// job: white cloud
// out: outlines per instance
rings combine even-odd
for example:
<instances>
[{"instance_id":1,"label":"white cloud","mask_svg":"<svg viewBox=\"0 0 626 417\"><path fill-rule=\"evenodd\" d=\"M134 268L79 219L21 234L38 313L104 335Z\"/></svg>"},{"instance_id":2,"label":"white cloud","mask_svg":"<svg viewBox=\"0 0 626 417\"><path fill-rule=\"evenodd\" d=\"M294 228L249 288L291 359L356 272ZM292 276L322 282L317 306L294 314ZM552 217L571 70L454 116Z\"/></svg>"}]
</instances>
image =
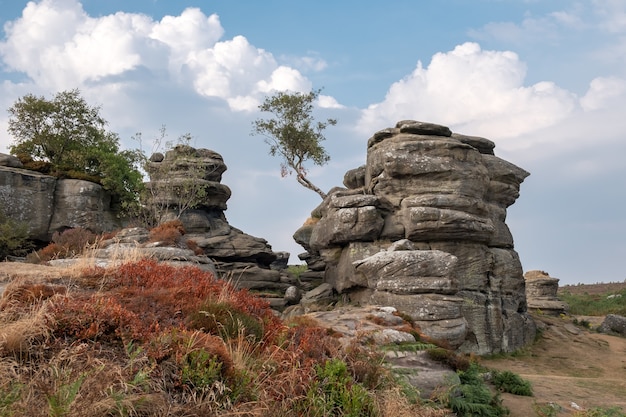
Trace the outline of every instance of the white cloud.
<instances>
[{"instance_id":1,"label":"white cloud","mask_svg":"<svg viewBox=\"0 0 626 417\"><path fill-rule=\"evenodd\" d=\"M620 99L623 100L626 93L626 80L618 77L598 77L593 80L587 93L580 101L583 109L587 111L605 108L609 106L618 104Z\"/></svg>"},{"instance_id":2,"label":"white cloud","mask_svg":"<svg viewBox=\"0 0 626 417\"><path fill-rule=\"evenodd\" d=\"M570 114L577 105L574 95L550 82L541 82L527 87L523 85L526 69L515 53L507 51L483 51L477 43L467 43L457 46L453 51L434 55L429 66L424 69L420 61L413 73L391 86L383 102L375 104L364 110L358 126L361 131L370 132L394 125L397 120L410 119L429 121L448 125L463 133L473 133L496 138L509 138L550 125Z\"/></svg>"},{"instance_id":3,"label":"white cloud","mask_svg":"<svg viewBox=\"0 0 626 417\"><path fill-rule=\"evenodd\" d=\"M318 104L321 108L325 108L338 109L346 107L337 102L337 100L333 97L325 95L319 95L318 100Z\"/></svg>"},{"instance_id":4,"label":"white cloud","mask_svg":"<svg viewBox=\"0 0 626 417\"><path fill-rule=\"evenodd\" d=\"M251 45L245 37L237 36L228 40L220 40L224 32L217 15L206 16L199 8L188 8L178 16L165 16L158 22L143 14L121 12L100 17L89 17L77 0L43 0L37 3L29 2L20 18L5 25L6 40L0 43L0 58L9 70L26 74L35 84L52 93L61 90L78 87L85 91L100 83L110 83L113 76L119 84L134 84L133 71L143 71L141 76L165 78L164 82L177 81L183 88L187 86L201 96L222 99L235 111L254 110L264 95L275 90L309 91L312 83L296 69L279 64L271 53ZM324 60L305 57L299 61L310 68L321 69L325 67Z\"/></svg>"}]
</instances>

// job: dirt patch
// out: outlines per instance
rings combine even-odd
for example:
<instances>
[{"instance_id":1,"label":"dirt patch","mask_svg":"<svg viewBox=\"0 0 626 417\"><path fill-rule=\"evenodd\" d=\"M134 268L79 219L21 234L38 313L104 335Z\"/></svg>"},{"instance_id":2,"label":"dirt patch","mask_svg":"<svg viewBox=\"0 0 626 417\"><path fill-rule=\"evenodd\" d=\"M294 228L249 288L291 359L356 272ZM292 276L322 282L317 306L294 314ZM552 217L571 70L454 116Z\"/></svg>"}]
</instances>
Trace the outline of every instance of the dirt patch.
<instances>
[{"instance_id":1,"label":"dirt patch","mask_svg":"<svg viewBox=\"0 0 626 417\"><path fill-rule=\"evenodd\" d=\"M561 411L559 415L573 414L579 407L586 409L597 407L618 407L626 412L626 338L601 334L573 325L571 317L562 318L534 316L539 325L543 328L536 343L516 355L483 360L483 365L500 370L510 370L529 380L533 384L534 397L520 397L503 393L503 402L511 410L511 417L533 416L537 414L534 407L555 404Z\"/></svg>"}]
</instances>

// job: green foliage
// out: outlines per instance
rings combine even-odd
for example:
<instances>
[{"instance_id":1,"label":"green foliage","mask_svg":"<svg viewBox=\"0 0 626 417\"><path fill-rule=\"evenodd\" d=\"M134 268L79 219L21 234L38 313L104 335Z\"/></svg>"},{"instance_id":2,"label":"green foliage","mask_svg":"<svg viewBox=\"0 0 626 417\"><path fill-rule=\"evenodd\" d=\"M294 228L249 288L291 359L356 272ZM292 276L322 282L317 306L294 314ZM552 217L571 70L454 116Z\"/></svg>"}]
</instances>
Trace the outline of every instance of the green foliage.
<instances>
[{"instance_id":1,"label":"green foliage","mask_svg":"<svg viewBox=\"0 0 626 417\"><path fill-rule=\"evenodd\" d=\"M517 374L510 371L493 371L493 377L492 381L495 387L500 391L522 396L533 396L532 388L530 382L522 378Z\"/></svg>"},{"instance_id":2,"label":"green foliage","mask_svg":"<svg viewBox=\"0 0 626 417\"><path fill-rule=\"evenodd\" d=\"M282 175L285 176L295 172L297 180L301 185L314 191L324 198L326 194L307 179L307 171L304 166L305 161L311 160L315 165L322 166L326 164L330 158L321 144L325 138L322 132L330 125L336 125L337 121L333 119L328 119L324 122L315 121L312 114L314 101L318 98L321 90L314 90L308 93L292 93L278 92L272 96L266 97L264 102L258 107L260 111L273 114L274 118L266 119L258 119L253 122L252 135L261 135L265 137L265 141L270 147L269 155L282 157L281 170Z\"/></svg>"},{"instance_id":3,"label":"green foliage","mask_svg":"<svg viewBox=\"0 0 626 417\"><path fill-rule=\"evenodd\" d=\"M75 380L60 385L56 392L46 395L46 398L48 402L49 410L49 415L52 417L60 417L67 416L70 410L70 408L76 397L87 375L86 374L82 374ZM58 374L57 377L61 377Z\"/></svg>"},{"instance_id":4,"label":"green foliage","mask_svg":"<svg viewBox=\"0 0 626 417\"><path fill-rule=\"evenodd\" d=\"M573 315L600 316L611 314L626 315L626 287L620 291L616 292L601 294L572 294L566 291L559 294L559 298L569 306L569 313Z\"/></svg>"},{"instance_id":5,"label":"green foliage","mask_svg":"<svg viewBox=\"0 0 626 417\"><path fill-rule=\"evenodd\" d=\"M28 223L16 221L6 215L2 207L0 207L0 260L2 260L9 255L24 255L32 246L28 238Z\"/></svg>"},{"instance_id":6,"label":"green foliage","mask_svg":"<svg viewBox=\"0 0 626 417\"><path fill-rule=\"evenodd\" d=\"M288 273L289 273L297 279L299 279L300 275L308 270L308 266L306 264L302 264L300 265L289 265L287 269Z\"/></svg>"},{"instance_id":7,"label":"green foliage","mask_svg":"<svg viewBox=\"0 0 626 417\"><path fill-rule=\"evenodd\" d=\"M457 371L460 379L460 384L452 389L449 394L448 405L459 417L468 416L497 417L509 415L509 411L502 405L501 400L498 394L493 395L485 383L480 372L478 364L472 363L466 371Z\"/></svg>"},{"instance_id":8,"label":"green foliage","mask_svg":"<svg viewBox=\"0 0 626 417\"><path fill-rule=\"evenodd\" d=\"M188 353L183 361L183 365L181 371L182 382L195 388L201 389L210 387L216 382L220 380L222 373L222 363L217 356L210 353L203 349L199 349Z\"/></svg>"},{"instance_id":9,"label":"green foliage","mask_svg":"<svg viewBox=\"0 0 626 417\"><path fill-rule=\"evenodd\" d=\"M12 382L5 386L0 388L0 417L8 417L14 415L13 405L20 399L21 392L23 388L22 384L16 382Z\"/></svg>"},{"instance_id":10,"label":"green foliage","mask_svg":"<svg viewBox=\"0 0 626 417\"><path fill-rule=\"evenodd\" d=\"M355 382L349 373L346 363L339 359L326 360L324 365L316 365L317 380L313 383L308 392L306 401L307 415L323 417L330 416L345 416L349 417L376 416L377 412L373 398L363 386Z\"/></svg>"},{"instance_id":11,"label":"green foliage","mask_svg":"<svg viewBox=\"0 0 626 417\"><path fill-rule=\"evenodd\" d=\"M14 138L14 143L10 148L11 153L20 157L27 167L31 165L53 175L64 177L84 179L100 183L112 196L112 202L115 207L121 210L137 204L137 192L142 188L142 178L135 166L140 156L134 151L119 151L119 136L105 129L107 122L100 116L100 107L91 107L80 94L78 89L59 92L50 100L30 94L20 98L8 110L9 114L8 131Z\"/></svg>"}]
</instances>

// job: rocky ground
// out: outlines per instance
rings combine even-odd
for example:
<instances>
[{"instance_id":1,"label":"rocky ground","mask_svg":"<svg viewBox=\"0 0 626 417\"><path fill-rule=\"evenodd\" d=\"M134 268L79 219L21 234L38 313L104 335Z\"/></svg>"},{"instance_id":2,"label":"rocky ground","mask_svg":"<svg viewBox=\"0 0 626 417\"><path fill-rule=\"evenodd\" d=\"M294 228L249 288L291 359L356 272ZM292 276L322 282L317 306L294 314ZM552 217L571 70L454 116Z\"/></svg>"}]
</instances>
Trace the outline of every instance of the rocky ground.
<instances>
[{"instance_id":1,"label":"rocky ground","mask_svg":"<svg viewBox=\"0 0 626 417\"><path fill-rule=\"evenodd\" d=\"M556 415L574 414L578 407L586 409L594 407L619 407L626 413L626 338L604 335L573 324L574 317L553 317L535 314L534 317L542 331L534 344L513 355L505 355L482 359L483 364L492 368L512 371L531 381L535 395L531 398L503 394L503 400L510 410L513 417L540 415L537 410L553 407L561 411ZM45 281L76 280L76 274L67 268L4 262L0 264L0 293L9 281L21 277ZM316 319L345 333L362 330L356 318L344 312L317 314ZM576 291L592 293L596 291L603 293L609 289L613 291L625 287L626 283L572 286L567 289L572 293ZM584 318L595 327L602 321L602 317L576 317L579 321Z\"/></svg>"}]
</instances>

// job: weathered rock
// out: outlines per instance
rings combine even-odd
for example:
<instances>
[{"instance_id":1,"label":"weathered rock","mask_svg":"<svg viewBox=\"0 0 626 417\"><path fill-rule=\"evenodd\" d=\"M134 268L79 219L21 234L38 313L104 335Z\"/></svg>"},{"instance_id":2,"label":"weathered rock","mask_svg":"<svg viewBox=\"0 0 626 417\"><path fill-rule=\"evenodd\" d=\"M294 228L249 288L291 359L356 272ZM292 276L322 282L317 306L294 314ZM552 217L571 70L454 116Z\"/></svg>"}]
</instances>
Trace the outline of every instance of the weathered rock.
<instances>
[{"instance_id":1,"label":"weathered rock","mask_svg":"<svg viewBox=\"0 0 626 417\"><path fill-rule=\"evenodd\" d=\"M400 251L382 251L362 260L354 262L357 277L361 276L360 282L365 282L367 287L381 291L386 291L396 294L410 294L429 293L452 294L456 292L455 283L453 279L457 258L447 252L436 251L402 250Z\"/></svg>"},{"instance_id":2,"label":"weathered rock","mask_svg":"<svg viewBox=\"0 0 626 417\"><path fill-rule=\"evenodd\" d=\"M365 166L361 166L361 167L348 171L344 176L343 184L349 189L357 189L363 187L365 184Z\"/></svg>"},{"instance_id":3,"label":"weathered rock","mask_svg":"<svg viewBox=\"0 0 626 417\"><path fill-rule=\"evenodd\" d=\"M50 221L55 210L54 200L57 179L53 177L32 171L8 167L0 165L0 204L8 217L27 224L29 229L29 236L34 239L45 241L49 239L52 234L49 229Z\"/></svg>"},{"instance_id":4,"label":"weathered rock","mask_svg":"<svg viewBox=\"0 0 626 417\"><path fill-rule=\"evenodd\" d=\"M81 228L88 229L95 233L100 233L117 229L121 226L119 221L111 210L110 196L100 185L87 181L72 179L63 179L57 181L54 197L55 206L49 227L49 232L62 231L69 228Z\"/></svg>"},{"instance_id":5,"label":"weathered rock","mask_svg":"<svg viewBox=\"0 0 626 417\"><path fill-rule=\"evenodd\" d=\"M524 276L526 284L526 295L528 308L532 310L539 310L546 314L557 316L566 312L568 308L567 304L560 300L557 295L559 279L551 277L544 271L533 270L525 273Z\"/></svg>"},{"instance_id":6,"label":"weathered rock","mask_svg":"<svg viewBox=\"0 0 626 417\"><path fill-rule=\"evenodd\" d=\"M299 303L302 297L302 293L300 289L296 286L291 286L286 289L285 293L284 298L287 304L291 304L290 305Z\"/></svg>"},{"instance_id":7,"label":"weathered rock","mask_svg":"<svg viewBox=\"0 0 626 417\"><path fill-rule=\"evenodd\" d=\"M0 153L0 166L10 167L15 168L23 168L23 165L21 161L16 157L15 156L2 153Z\"/></svg>"},{"instance_id":8,"label":"weathered rock","mask_svg":"<svg viewBox=\"0 0 626 417\"><path fill-rule=\"evenodd\" d=\"M605 333L616 333L622 336L626 336L626 317L618 315L612 314L608 314L605 318L601 325L598 327L598 331Z\"/></svg>"},{"instance_id":9,"label":"weathered rock","mask_svg":"<svg viewBox=\"0 0 626 417\"><path fill-rule=\"evenodd\" d=\"M483 354L517 349L533 339L536 329L528 314L523 273L510 231L506 225L506 210L519 196L519 187L529 173L494 155L494 143L486 138L454 134L445 126L404 119L393 127L376 132L368 141L366 166L346 172L344 179L345 188L333 188L311 215L319 220L307 224L297 232L298 241L312 255L321 257L325 266L324 281L354 302L393 306L412 317L428 336L444 340L463 351Z\"/></svg>"},{"instance_id":10,"label":"weathered rock","mask_svg":"<svg viewBox=\"0 0 626 417\"><path fill-rule=\"evenodd\" d=\"M110 202L110 196L100 185L87 181L71 179L58 180L54 177L27 170L0 166L0 203L9 217L27 224L29 228L29 238L48 242L55 232L78 227L88 229L95 233L99 233L120 228L120 223L111 209Z\"/></svg>"},{"instance_id":11,"label":"weathered rock","mask_svg":"<svg viewBox=\"0 0 626 417\"><path fill-rule=\"evenodd\" d=\"M313 250L317 250L329 246L345 244L353 240L373 241L379 234L383 227L384 221L376 207L371 205L362 207L350 207L333 209L329 214L321 219L316 225L311 234L310 245Z\"/></svg>"}]
</instances>

